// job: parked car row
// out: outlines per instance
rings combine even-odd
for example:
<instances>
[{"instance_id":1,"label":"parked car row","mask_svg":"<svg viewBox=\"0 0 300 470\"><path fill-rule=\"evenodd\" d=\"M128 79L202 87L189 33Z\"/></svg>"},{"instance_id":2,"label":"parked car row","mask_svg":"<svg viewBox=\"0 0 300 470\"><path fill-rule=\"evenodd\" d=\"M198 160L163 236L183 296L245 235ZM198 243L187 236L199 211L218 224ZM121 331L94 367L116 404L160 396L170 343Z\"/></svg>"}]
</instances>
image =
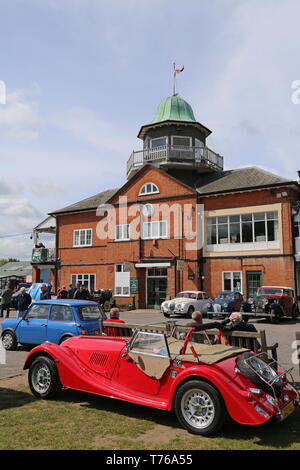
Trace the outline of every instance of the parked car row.
<instances>
[{"instance_id":1,"label":"parked car row","mask_svg":"<svg viewBox=\"0 0 300 470\"><path fill-rule=\"evenodd\" d=\"M299 314L299 309L298 300L293 289L288 287L275 286L277 287L264 286L258 289L256 294L253 298L245 299L241 293L237 291L219 291L215 299L211 299L207 293L202 291L184 291L179 293L175 298L164 301L161 305L161 311L167 318L174 314L184 316L190 317L195 310L199 310L210 318L217 316L227 316L234 311L238 311L243 312L244 319L261 316L269 318L271 322L278 323L280 319L284 317L296 319Z\"/></svg>"}]
</instances>

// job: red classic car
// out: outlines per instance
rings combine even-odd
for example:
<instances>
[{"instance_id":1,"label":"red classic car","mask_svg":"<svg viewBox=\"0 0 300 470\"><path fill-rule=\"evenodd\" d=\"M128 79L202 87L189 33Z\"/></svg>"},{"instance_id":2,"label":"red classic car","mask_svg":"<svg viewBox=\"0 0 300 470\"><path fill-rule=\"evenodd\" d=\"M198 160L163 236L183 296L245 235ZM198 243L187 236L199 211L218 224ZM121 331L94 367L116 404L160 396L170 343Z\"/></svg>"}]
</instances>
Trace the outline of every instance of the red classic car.
<instances>
[{"instance_id":1,"label":"red classic car","mask_svg":"<svg viewBox=\"0 0 300 470\"><path fill-rule=\"evenodd\" d=\"M299 401L298 391L289 382L287 376L290 371L277 372L265 359L263 355L256 355L248 350L221 344L202 344L191 341L192 328L184 340L176 338L176 330L169 336L165 334L136 330L131 338L102 336L79 336L68 339L59 345L46 342L33 349L26 358L24 369L29 369L28 379L31 390L34 395L44 399L53 397L63 387L114 398L167 411L174 409L182 426L192 433L206 436L214 434L220 429L228 415L239 424L259 425L275 417L282 420L292 413Z\"/></svg>"}]
</instances>

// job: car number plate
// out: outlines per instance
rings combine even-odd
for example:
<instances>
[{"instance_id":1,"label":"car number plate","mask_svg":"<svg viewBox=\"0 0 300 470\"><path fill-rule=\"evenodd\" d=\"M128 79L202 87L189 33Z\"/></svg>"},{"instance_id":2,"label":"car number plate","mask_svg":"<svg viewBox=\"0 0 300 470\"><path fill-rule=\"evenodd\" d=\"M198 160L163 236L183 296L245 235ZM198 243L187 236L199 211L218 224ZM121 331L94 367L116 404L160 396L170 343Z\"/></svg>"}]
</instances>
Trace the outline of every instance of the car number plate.
<instances>
[{"instance_id":1,"label":"car number plate","mask_svg":"<svg viewBox=\"0 0 300 470\"><path fill-rule=\"evenodd\" d=\"M288 404L281 410L282 414L282 418L285 419L294 411L295 407L293 402L291 402Z\"/></svg>"}]
</instances>

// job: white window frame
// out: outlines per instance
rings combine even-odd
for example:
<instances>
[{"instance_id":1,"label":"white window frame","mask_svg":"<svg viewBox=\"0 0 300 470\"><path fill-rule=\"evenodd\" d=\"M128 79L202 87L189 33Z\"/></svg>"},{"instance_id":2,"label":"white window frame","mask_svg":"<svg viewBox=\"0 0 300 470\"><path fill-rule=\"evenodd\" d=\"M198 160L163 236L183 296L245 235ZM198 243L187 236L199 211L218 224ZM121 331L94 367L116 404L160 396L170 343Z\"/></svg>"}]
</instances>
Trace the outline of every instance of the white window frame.
<instances>
[{"instance_id":1,"label":"white window frame","mask_svg":"<svg viewBox=\"0 0 300 470\"><path fill-rule=\"evenodd\" d=\"M150 140L150 149L154 149L162 147L166 147L164 146L168 145L168 136L163 136L155 138L154 138ZM158 140L161 139L165 139L166 141L166 143L164 145L155 147L152 147L152 142L156 141L154 140Z\"/></svg>"},{"instance_id":2,"label":"white window frame","mask_svg":"<svg viewBox=\"0 0 300 470\"><path fill-rule=\"evenodd\" d=\"M94 276L94 290L96 290L96 273L72 273L70 279L70 284L72 284L73 286L72 277L75 276L76 282L75 280L75 285L78 283L82 285L85 285L83 284L84 280L84 276L86 276L88 277L87 282L88 280L88 287L87 287L90 292L91 288L91 284L90 277L93 276ZM79 276L83 278L83 280L79 281Z\"/></svg>"},{"instance_id":3,"label":"white window frame","mask_svg":"<svg viewBox=\"0 0 300 470\"><path fill-rule=\"evenodd\" d=\"M206 245L208 253L209 252L242 251L276 249L280 248L280 237L279 214L278 210L267 210L261 212L265 214L264 223L265 221L265 231L266 241L255 241L255 221L254 216L260 213L260 211L254 212L233 214L235 213L226 214L218 216L208 216L205 221L206 225ZM214 218L218 221L218 217L227 217L228 219L227 223L228 229L228 243L218 243L218 228L220 224L216 223L216 244L208 244L208 219ZM239 222L240 228L240 242L234 243L230 242L230 216L239 216L240 218ZM243 241L242 236L242 215L251 215L252 233L252 242ZM272 220L277 221L277 239L269 241L268 238L267 224L268 220ZM268 219L266 214L275 212L277 214L275 219Z\"/></svg>"},{"instance_id":4,"label":"white window frame","mask_svg":"<svg viewBox=\"0 0 300 470\"><path fill-rule=\"evenodd\" d=\"M225 289L225 285L224 287L225 282L224 275L230 273L231 275L231 291L239 291L242 295L243 293L243 273L242 271L235 270L231 271L222 271L222 290L224 291L229 289ZM233 284L234 274L235 273L239 273L240 277L241 289L239 290L234 288Z\"/></svg>"},{"instance_id":5,"label":"white window frame","mask_svg":"<svg viewBox=\"0 0 300 470\"><path fill-rule=\"evenodd\" d=\"M114 278L114 296L117 297L130 297L130 272L128 271L129 272L124 271L124 263L117 263L116 265L115 263ZM122 267L121 271L117 271L117 266L122 266ZM123 293L127 291L129 293ZM120 291L117 290L120 289Z\"/></svg>"},{"instance_id":6,"label":"white window frame","mask_svg":"<svg viewBox=\"0 0 300 470\"><path fill-rule=\"evenodd\" d=\"M157 221L144 221L142 225L142 239L144 240L159 239L168 239L168 221L166 220L159 220ZM145 233L145 228L146 224L150 229L150 234L146 236ZM158 225L158 230L157 235L154 235L154 227ZM162 235L162 224L166 225L165 226L165 235Z\"/></svg>"},{"instance_id":7,"label":"white window frame","mask_svg":"<svg viewBox=\"0 0 300 470\"><path fill-rule=\"evenodd\" d=\"M117 224L115 227L115 241L129 241L130 239L130 224ZM121 237L118 238L117 236L118 228L120 228L121 226ZM127 229L124 227L128 227L128 233L128 237L125 236Z\"/></svg>"},{"instance_id":8,"label":"white window frame","mask_svg":"<svg viewBox=\"0 0 300 470\"><path fill-rule=\"evenodd\" d=\"M77 229L73 230L73 247L79 247L92 246L92 228L87 228L85 229ZM80 243L81 239L81 233L84 232L85 232L85 243ZM86 243L87 236L87 232L90 231L91 236L90 237L91 240L90 243ZM76 233L79 233L79 242L77 245L76 242Z\"/></svg>"},{"instance_id":9,"label":"white window frame","mask_svg":"<svg viewBox=\"0 0 300 470\"><path fill-rule=\"evenodd\" d=\"M188 147L192 147L192 137L188 136L180 135L181 136L177 135L175 135L173 136L172 134L171 139L171 145L176 147L176 146L180 147L181 146L173 143L173 138L184 138L189 139L190 142ZM186 147L186 145L181 145L184 147Z\"/></svg>"},{"instance_id":10,"label":"white window frame","mask_svg":"<svg viewBox=\"0 0 300 470\"><path fill-rule=\"evenodd\" d=\"M159 194L159 190L157 185L154 183L150 181L146 183L141 187L141 188L139 192L139 196L142 196L154 194ZM143 188L146 188L149 184L153 185L151 186L152 188L150 192L145 190L145 192L142 192ZM155 188L157 189L152 189Z\"/></svg>"}]
</instances>

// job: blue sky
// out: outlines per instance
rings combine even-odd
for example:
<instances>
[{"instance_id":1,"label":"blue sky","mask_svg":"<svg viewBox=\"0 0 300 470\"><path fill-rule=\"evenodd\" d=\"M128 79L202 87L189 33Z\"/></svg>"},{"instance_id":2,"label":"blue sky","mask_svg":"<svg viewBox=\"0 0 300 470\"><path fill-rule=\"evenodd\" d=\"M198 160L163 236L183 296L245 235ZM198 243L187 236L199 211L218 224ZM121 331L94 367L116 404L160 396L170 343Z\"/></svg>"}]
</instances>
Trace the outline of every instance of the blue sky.
<instances>
[{"instance_id":1,"label":"blue sky","mask_svg":"<svg viewBox=\"0 0 300 470\"><path fill-rule=\"evenodd\" d=\"M0 0L0 43L1 47L0 78L6 85L6 104L0 104L0 257L16 256L24 260L30 256L31 244L29 236L1 239L4 235L27 232L50 212L111 187L117 187L125 182L126 162L132 150L142 148L137 136L140 126L150 122L160 101L172 93L172 64L185 65L185 71L178 76L178 93L192 105L196 118L213 131L207 142L208 146L224 156L226 169L256 165L295 180L300 166L300 106L291 103L292 81L300 79L298 19L300 15L300 3L294 0L188 0L184 2L176 0Z\"/></svg>"}]
</instances>

